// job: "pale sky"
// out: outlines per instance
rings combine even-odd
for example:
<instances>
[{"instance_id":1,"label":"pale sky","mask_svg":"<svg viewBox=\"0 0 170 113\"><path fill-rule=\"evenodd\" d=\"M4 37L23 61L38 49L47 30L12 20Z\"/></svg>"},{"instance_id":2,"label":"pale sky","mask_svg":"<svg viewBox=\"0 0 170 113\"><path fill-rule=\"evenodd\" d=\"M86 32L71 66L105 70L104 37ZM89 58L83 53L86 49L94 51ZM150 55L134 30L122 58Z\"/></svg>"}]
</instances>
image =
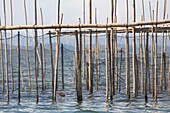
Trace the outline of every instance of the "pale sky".
<instances>
[{"instance_id":1,"label":"pale sky","mask_svg":"<svg viewBox=\"0 0 170 113\"><path fill-rule=\"evenodd\" d=\"M63 25L64 24L77 24L78 22L78 18L82 18L82 14L83 0L61 0L61 11L64 15ZM38 2L38 24L41 24L40 15L40 8L42 8L44 17L44 24L52 24L56 23L56 17L57 13L56 12L57 8L56 8L58 0L37 0ZM110 18L110 0L92 0L93 6L93 24L94 22L94 9L97 8L98 16L98 23L102 23L105 24L106 22L106 17ZM14 25L20 25L25 24L24 15L24 0L13 0L13 11L14 21ZM126 0L117 0L117 10L118 22L126 22ZM33 24L34 22L34 0L27 0L27 6L28 20L28 24ZM149 11L149 1L151 1L152 7L152 9L156 10L156 0L144 0L145 4L145 16L146 20L150 20ZM136 0L136 15L137 21L141 21L142 8L141 10L142 4L142 0ZM10 6L9 1L11 0L4 0L6 1L7 19L7 25L10 25ZM163 19L163 9L164 3L163 5L164 0L159 0L159 19ZM0 14L2 22L2 25L4 25L3 18L3 0L1 0L0 5ZM86 23L88 23L88 4L89 0L86 0ZM131 15L132 5L131 0L129 0L129 18L131 22ZM167 6L167 13L169 13L170 15L170 7ZM170 4L170 0L167 0L167 5Z\"/></svg>"}]
</instances>

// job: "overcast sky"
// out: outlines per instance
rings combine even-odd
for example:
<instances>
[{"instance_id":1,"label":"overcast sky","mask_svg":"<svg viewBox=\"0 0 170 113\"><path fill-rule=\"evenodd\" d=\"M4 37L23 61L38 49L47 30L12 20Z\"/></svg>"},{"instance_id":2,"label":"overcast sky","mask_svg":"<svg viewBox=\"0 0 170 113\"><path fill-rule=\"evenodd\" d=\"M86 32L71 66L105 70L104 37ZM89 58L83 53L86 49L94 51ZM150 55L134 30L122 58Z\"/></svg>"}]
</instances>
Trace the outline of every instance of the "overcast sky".
<instances>
[{"instance_id":1,"label":"overcast sky","mask_svg":"<svg viewBox=\"0 0 170 113\"><path fill-rule=\"evenodd\" d=\"M61 0L61 14L62 12L64 14L64 18L63 23L66 24L73 24L78 23L78 18L82 18L82 12L83 0ZM40 18L40 8L42 8L44 17L44 24L52 24L56 23L56 15L57 15L56 11L57 1L59 0L37 0L38 4L38 21L39 25L41 23ZM97 8L98 16L98 23L106 23L106 18L111 16L110 15L110 0L92 0L93 4L93 15L94 13L94 8ZM13 0L13 11L14 21L14 25L20 25L25 24L24 15L24 0ZM117 10L118 22L126 22L126 0L117 0ZM28 23L29 24L33 24L34 22L34 0L26 0L27 2ZM149 1L151 1L152 6L152 10L156 8L156 0L148 0L144 0L145 4L145 14L146 20L150 20L149 11ZM142 8L142 0L136 0L136 5L137 21L141 21L140 20L142 12L141 6ZM9 0L4 0L6 1L7 19L7 25L10 25L10 5ZM159 0L159 19L163 19L163 9L164 3L163 5L164 0ZM3 20L3 0L0 0L0 14L2 21L2 25L4 25ZM90 0L86 0L86 24L88 21L88 1ZM129 17L131 21L131 15L132 5L131 0L129 0L129 12L130 14ZM167 7L167 13L170 13L170 7ZM167 4L170 4L170 0L167 0ZM94 23L94 19L93 17L93 21Z\"/></svg>"}]
</instances>

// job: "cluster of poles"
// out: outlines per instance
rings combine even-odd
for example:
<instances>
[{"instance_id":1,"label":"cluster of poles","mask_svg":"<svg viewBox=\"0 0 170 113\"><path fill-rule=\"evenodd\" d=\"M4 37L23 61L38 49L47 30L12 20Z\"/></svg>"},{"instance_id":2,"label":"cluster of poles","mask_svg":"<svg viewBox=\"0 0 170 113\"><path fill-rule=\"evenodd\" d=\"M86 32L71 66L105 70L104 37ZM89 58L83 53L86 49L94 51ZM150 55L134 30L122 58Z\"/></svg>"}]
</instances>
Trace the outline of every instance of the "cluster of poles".
<instances>
[{"instance_id":1,"label":"cluster of poles","mask_svg":"<svg viewBox=\"0 0 170 113\"><path fill-rule=\"evenodd\" d=\"M11 37L13 34L13 30L20 29L25 29L27 37L26 40L26 52L28 72L28 81L30 90L31 92L30 62L28 52L28 29L35 29L35 59L35 67L36 89L36 103L38 104L39 100L39 96L38 92L39 87L38 80L39 67L37 50L38 48L38 29L42 30L42 34L43 34L44 34L44 29L55 29L57 34L56 39L56 57L55 64L53 64L52 39L52 33L50 30L49 35L50 49L52 76L52 101L56 103L56 94L58 87L58 67L59 59L60 41L61 35L68 34L75 34L75 42L74 65L74 72L76 84L77 98L77 102L83 102L82 85L82 57L84 62L83 64L84 76L86 75L86 86L90 94L94 93L93 92L94 80L94 74L93 70L94 60L96 61L96 85L98 91L98 81L100 72L99 61L99 46L98 33L106 32L105 54L106 74L105 72L106 86L106 101L110 100L109 99L109 91L110 93L110 99L112 100L115 94L116 89L118 89L118 83L119 79L118 72L118 54L117 33L126 33L126 39L125 52L126 54L125 59L126 65L126 94L129 100L130 98L130 73L129 48L130 50L129 33L133 34L132 35L132 66L133 88L133 96L138 96L140 87L145 97L146 103L148 99L148 87L150 93L150 87L152 82L152 90L155 102L157 101L158 91L158 33L162 33L162 47L161 62L160 85L160 89L163 90L163 83L165 91L167 88L166 77L167 73L166 56L166 41L165 34L169 34L169 28L166 23L170 23L170 20L165 20L166 16L166 0L164 0L164 11L163 20L158 21L158 0L156 6L156 18L154 22L154 10L152 14L150 1L149 3L150 15L151 22L145 22L144 7L144 0L142 0L143 13L142 14L142 22L136 22L136 15L135 0L132 0L132 23L129 23L129 9L128 0L126 2L127 22L122 24L117 23L117 10L116 12L117 4L117 0L111 0L111 25L106 18L106 24L97 24L97 9L95 9L95 24L92 24L92 0L89 0L89 24L85 24L85 0L84 0L83 11L84 16L83 20L83 24L81 24L81 20L79 18L79 24L72 25L68 25L62 24L63 15L62 13L60 21L60 0L58 0L58 17L57 24L51 25L43 25L43 20L42 9L40 9L42 21L42 25L37 25L37 1L35 0L35 25L27 25L27 21L26 0L24 0L25 14L25 19L26 25L20 26L13 26L12 0L10 0L11 6L11 26L6 26L6 9L5 0L4 1L4 20L5 26L0 26L0 31L4 30L5 55L6 84L7 103L9 103L9 95L8 60L6 32L9 30L11 31ZM46 90L45 81L45 77L46 65L44 49L44 39L43 35L42 36L41 53L42 90ZM20 72L21 68L20 59L20 33L18 33L18 103L20 103ZM10 44L10 63L12 78L12 93L14 90L14 82L12 58L12 38L11 39ZM63 45L61 46L62 64L62 86L64 89L64 84ZM138 32L140 36L139 45L139 60L137 57L136 52L137 42L135 37ZM96 34L96 50L94 54L92 44L92 34ZM89 34L88 43L88 49L85 49L85 35L82 34ZM149 37L150 33L152 37L151 55L149 55ZM170 96L170 62L169 67L168 92ZM2 92L4 92L4 73L2 70ZM66 29L77 29L72 32L62 32L61 29ZM4 62L2 57L1 57L1 62L3 68L4 66ZM152 70L150 73L149 65L151 61ZM88 62L86 62L86 55L88 51ZM142 81L140 86L136 83ZM140 59L141 65L137 64ZM163 27L158 27L158 25L163 25ZM139 75L139 70L141 71L141 75ZM151 26L146 28L145 25ZM2 44L2 36L1 38L1 46ZM143 45L145 50L143 53ZM2 51L0 55L3 56ZM152 81L150 79L152 74Z\"/></svg>"}]
</instances>

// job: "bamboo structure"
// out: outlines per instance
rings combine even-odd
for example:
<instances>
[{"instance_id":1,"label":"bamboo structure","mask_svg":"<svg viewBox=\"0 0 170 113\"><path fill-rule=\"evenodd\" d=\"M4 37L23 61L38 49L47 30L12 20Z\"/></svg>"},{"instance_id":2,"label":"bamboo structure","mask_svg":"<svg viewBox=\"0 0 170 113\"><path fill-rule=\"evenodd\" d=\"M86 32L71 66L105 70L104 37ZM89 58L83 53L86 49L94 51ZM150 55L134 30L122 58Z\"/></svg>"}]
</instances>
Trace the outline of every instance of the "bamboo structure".
<instances>
[{"instance_id":1,"label":"bamboo structure","mask_svg":"<svg viewBox=\"0 0 170 113\"><path fill-rule=\"evenodd\" d=\"M83 0L83 23L79 17L79 24L63 24L63 12L60 16L60 0L58 0L58 8L57 6L58 13L55 24L50 24L44 25L44 19L42 10L40 7L41 21L40 25L38 25L37 4L37 0L34 0L34 25L28 25L26 0L24 0L25 21L25 25L13 25L13 2L10 0L10 25L7 27L6 8L6 1L3 0L4 16L4 25L2 25L0 19L0 57L1 79L0 81L2 89L2 97L4 94L9 105L10 96L14 96L15 92L15 87L17 87L18 104L20 104L21 98L21 88L24 89L35 92L36 104L42 99L39 90L42 85L42 95L47 94L43 92L50 92L53 104L58 101L57 95L60 91L60 82L62 86L61 91L64 91L72 87L70 78L75 80L73 84L76 91L75 95L77 96L77 103L83 103L83 92L86 87L88 93L86 97L90 96L95 97L98 92L100 95L100 90L105 90L106 102L112 101L117 92L120 94L124 93L123 88L125 90L128 101L131 101L131 94L136 98L141 95L147 104L150 97L148 94L152 93L155 102L157 102L158 94L161 94L163 90L170 95L170 61L167 46L167 33L169 36L170 26L169 28L170 20L165 18L166 13L166 0L164 0L164 5L163 20L158 20L158 0L156 3L156 19L154 19L154 9L152 13L151 2L149 4L150 21L145 21L145 5L144 0L142 0L142 9L141 22L136 22L136 17L137 13L136 6L136 0L132 0L132 17L129 19L129 0L126 0L126 23L118 23L117 10L117 0L110 0L110 24L108 18L106 24L99 24L97 17L97 9L95 9L94 25L92 21L92 0L88 1L89 9L88 25L86 22L86 7L85 0ZM29 45L29 30L34 30L34 50L32 55ZM73 45L68 45L69 50L63 40L65 36L72 42L74 37ZM15 39L16 36L18 42L16 46L18 50L16 56L13 50ZM26 41L25 46L25 52L22 46L22 39L24 36ZM18 35L14 36L15 30L19 30ZM14 57L17 57L18 62L14 64ZM71 58L67 58L71 56L75 58L68 62L67 61ZM24 30L26 36L19 33ZM38 53L39 42L40 43L40 55ZM26 76L28 84L24 84L25 78ZM34 76L35 80L33 82L30 76ZM160 48L159 41L163 41ZM161 48L161 57L158 56ZM34 87L30 84L36 82ZM88 37L88 45L85 44ZM92 88L96 85L96 91ZM45 41L48 36L49 42ZM11 80L9 80L9 75L11 74ZM46 42L48 47L45 50ZM85 60L88 54L88 61ZM39 38L43 41L38 42ZM8 38L8 33L9 31L10 37ZM70 94L68 90L67 92L68 96ZM38 36L39 31L42 33ZM125 44L122 48L123 41ZM54 50L55 48L55 55L53 55ZM68 51L71 53L64 54ZM128 21L132 19L132 23ZM18 79L15 84L16 77ZM49 32L45 33L47 29ZM25 56L23 57L23 50ZM68 78L70 83L67 82ZM167 62L169 59L169 65ZM167 70L169 67L169 73ZM123 71L127 71L124 74ZM100 40L101 38L105 40Z\"/></svg>"}]
</instances>

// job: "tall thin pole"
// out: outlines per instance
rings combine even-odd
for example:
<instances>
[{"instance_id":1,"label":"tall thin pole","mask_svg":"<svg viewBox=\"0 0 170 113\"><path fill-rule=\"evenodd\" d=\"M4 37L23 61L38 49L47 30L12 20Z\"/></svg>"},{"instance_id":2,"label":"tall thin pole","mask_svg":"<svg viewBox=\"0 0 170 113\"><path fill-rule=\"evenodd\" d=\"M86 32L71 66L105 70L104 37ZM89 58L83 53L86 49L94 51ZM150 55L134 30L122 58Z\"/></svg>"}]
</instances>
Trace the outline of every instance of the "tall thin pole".
<instances>
[{"instance_id":1,"label":"tall thin pole","mask_svg":"<svg viewBox=\"0 0 170 113\"><path fill-rule=\"evenodd\" d=\"M93 80L92 67L92 30L90 30L89 44L89 71L88 69L89 73L89 91L92 95L93 91ZM92 0L89 0L89 24L92 24Z\"/></svg>"},{"instance_id":2,"label":"tall thin pole","mask_svg":"<svg viewBox=\"0 0 170 113\"><path fill-rule=\"evenodd\" d=\"M38 59L37 55L37 52L36 52L38 44L37 33L37 29L35 29L35 70L36 84L36 104L38 104L39 100L38 87L38 64L37 57ZM35 25L37 25L37 0L33 1L36 3L34 3L35 7Z\"/></svg>"},{"instance_id":3,"label":"tall thin pole","mask_svg":"<svg viewBox=\"0 0 170 113\"><path fill-rule=\"evenodd\" d=\"M155 91L154 100L156 103L157 99L158 89L158 85L157 80L158 82L157 78L158 80L157 75L157 54L158 48L158 44L157 40L158 42L157 37L157 24L156 24L155 31L155 39L156 37L155 42L155 46L156 44L155 49ZM157 0L156 9L156 22L158 21L158 0Z\"/></svg>"},{"instance_id":4,"label":"tall thin pole","mask_svg":"<svg viewBox=\"0 0 170 113\"><path fill-rule=\"evenodd\" d=\"M18 32L18 104L20 104L20 73L21 75L20 70L20 32Z\"/></svg>"},{"instance_id":5,"label":"tall thin pole","mask_svg":"<svg viewBox=\"0 0 170 113\"><path fill-rule=\"evenodd\" d=\"M29 59L28 46L28 31L26 28L26 54L27 60L28 74L28 79L29 89L31 92L31 82L30 69L30 63ZM27 19L27 11L26 4L26 0L24 0L24 4L25 16L25 20L26 26L28 24Z\"/></svg>"},{"instance_id":6,"label":"tall thin pole","mask_svg":"<svg viewBox=\"0 0 170 113\"><path fill-rule=\"evenodd\" d=\"M2 36L2 31L0 31L0 53L1 57L0 55L1 61L1 68L2 82L2 94L4 94L4 66L3 55L4 57L3 53L4 55L3 49ZM0 20L0 27L1 25L1 18Z\"/></svg>"},{"instance_id":7,"label":"tall thin pole","mask_svg":"<svg viewBox=\"0 0 170 113\"><path fill-rule=\"evenodd\" d=\"M12 54L12 40L13 32L11 29L11 33L10 46L10 63L11 71L12 85L12 92L14 92L14 82L13 69L13 65L12 61L13 63ZM13 11L12 0L10 0L10 8L11 22L11 26L13 26Z\"/></svg>"},{"instance_id":8,"label":"tall thin pole","mask_svg":"<svg viewBox=\"0 0 170 113\"><path fill-rule=\"evenodd\" d=\"M109 40L108 39L108 28L106 28L106 35L105 48L105 57L106 61L105 59L106 65L106 102L108 102L108 98L109 88L108 73L108 44ZM107 24L108 22L108 17L107 19Z\"/></svg>"},{"instance_id":9,"label":"tall thin pole","mask_svg":"<svg viewBox=\"0 0 170 113\"><path fill-rule=\"evenodd\" d=\"M126 94L128 97L129 100L130 98L130 76L129 63L129 38L128 29L128 25L127 25L126 30ZM126 0L126 6L127 10L126 8L127 14L126 13L127 24L128 24L129 23L129 19L127 18L129 18L128 13L129 15L128 10L128 0Z\"/></svg>"},{"instance_id":10,"label":"tall thin pole","mask_svg":"<svg viewBox=\"0 0 170 113\"><path fill-rule=\"evenodd\" d=\"M7 47L7 37L6 30L4 30L5 36L5 60L6 74L6 86L7 98L7 102L9 105L9 86L8 73L8 60L7 56L8 58ZM5 1L7 0L4 0L4 23L6 27L6 2Z\"/></svg>"},{"instance_id":11,"label":"tall thin pole","mask_svg":"<svg viewBox=\"0 0 170 113\"><path fill-rule=\"evenodd\" d=\"M146 104L148 101L148 97L147 93L148 87L148 77L149 71L148 73L149 63L149 59L148 48L149 34L147 31L147 35L146 39L147 37L146 42L145 55L145 100Z\"/></svg>"},{"instance_id":12,"label":"tall thin pole","mask_svg":"<svg viewBox=\"0 0 170 113\"><path fill-rule=\"evenodd\" d=\"M49 37L50 47L50 51L51 63L52 77L52 100L54 103L54 71L53 58L53 54L52 50L53 52L52 46L51 33L49 30Z\"/></svg>"},{"instance_id":13,"label":"tall thin pole","mask_svg":"<svg viewBox=\"0 0 170 113\"><path fill-rule=\"evenodd\" d=\"M56 48L56 56L55 69L54 82L54 102L56 102L56 92L58 88L58 67L59 57L60 43L60 31L57 31L58 36L57 34Z\"/></svg>"},{"instance_id":14,"label":"tall thin pole","mask_svg":"<svg viewBox=\"0 0 170 113\"><path fill-rule=\"evenodd\" d=\"M44 44L44 29L42 29L42 48L43 60L43 64L44 62L43 67L43 76L44 80L43 78L44 82L43 81L44 85L43 83L44 86L44 89L46 89L46 58ZM41 18L42 26L44 24L43 17L42 7L41 9L40 7Z\"/></svg>"},{"instance_id":15,"label":"tall thin pole","mask_svg":"<svg viewBox=\"0 0 170 113\"><path fill-rule=\"evenodd\" d=\"M64 89L64 57L63 44L61 44L61 59L62 71L62 89Z\"/></svg>"},{"instance_id":16,"label":"tall thin pole","mask_svg":"<svg viewBox=\"0 0 170 113\"><path fill-rule=\"evenodd\" d=\"M99 60L99 46L98 37L98 33L96 33L96 90L98 90L98 86L99 74L100 69ZM97 10L95 7L95 24L97 24ZM97 29L96 30L97 32Z\"/></svg>"},{"instance_id":17,"label":"tall thin pole","mask_svg":"<svg viewBox=\"0 0 170 113\"><path fill-rule=\"evenodd\" d=\"M133 95L136 96L137 94L137 89L136 85L137 87L136 74L136 69L135 71L136 67L135 68L136 64L136 44L135 31L135 27L133 27L132 30L132 34L133 44L132 42L133 46L133 52L132 61L133 65L132 63L133 73ZM135 0L133 0L132 3L132 21L135 22L136 22L136 11L135 4Z\"/></svg>"},{"instance_id":18,"label":"tall thin pole","mask_svg":"<svg viewBox=\"0 0 170 113\"><path fill-rule=\"evenodd\" d=\"M58 21L57 21L59 25L60 21L60 0L58 0Z\"/></svg>"}]
</instances>

